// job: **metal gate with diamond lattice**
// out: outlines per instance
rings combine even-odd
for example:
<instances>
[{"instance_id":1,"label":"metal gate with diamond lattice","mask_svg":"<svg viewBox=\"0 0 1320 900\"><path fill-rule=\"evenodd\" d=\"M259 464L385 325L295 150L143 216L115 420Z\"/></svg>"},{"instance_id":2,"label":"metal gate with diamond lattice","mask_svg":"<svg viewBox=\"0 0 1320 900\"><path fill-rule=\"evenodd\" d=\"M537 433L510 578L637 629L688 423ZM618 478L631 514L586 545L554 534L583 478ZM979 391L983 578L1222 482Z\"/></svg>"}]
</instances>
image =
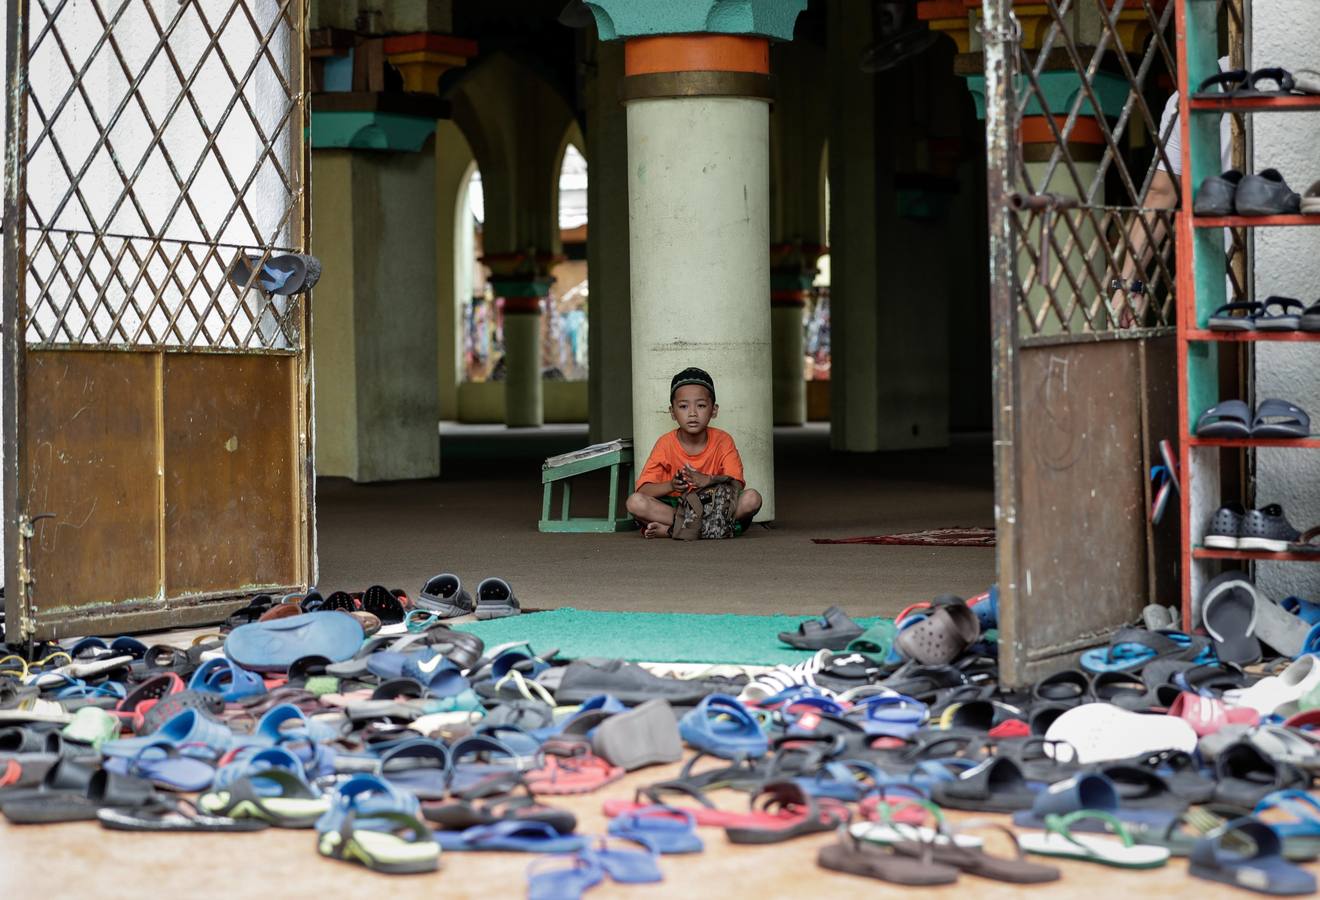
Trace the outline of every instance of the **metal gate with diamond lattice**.
<instances>
[{"instance_id":1,"label":"metal gate with diamond lattice","mask_svg":"<svg viewBox=\"0 0 1320 900\"><path fill-rule=\"evenodd\" d=\"M1170 95L1177 91L1173 0L979 0L976 26L983 41L990 219L1001 673L1007 684L1027 684L1083 648L1104 642L1113 629L1137 618L1145 602L1176 604L1177 517L1149 526L1150 474L1161 438L1177 439L1174 327L1174 209L1178 200L1177 120L1163 114ZM1241 0L1219 0L1236 44L1233 54L1241 54ZM1234 235L1234 288L1243 282L1241 235ZM1233 124L1236 152L1242 153L1241 123Z\"/></svg>"},{"instance_id":2,"label":"metal gate with diamond lattice","mask_svg":"<svg viewBox=\"0 0 1320 900\"><path fill-rule=\"evenodd\" d=\"M306 299L270 295L229 274L238 257L306 251L308 238L304 0L24 0L9 4L6 51L6 172L4 270L4 465L6 614L9 640L156 627L218 618L217 606L244 593L305 588L314 570L308 347L310 323Z\"/></svg>"}]
</instances>

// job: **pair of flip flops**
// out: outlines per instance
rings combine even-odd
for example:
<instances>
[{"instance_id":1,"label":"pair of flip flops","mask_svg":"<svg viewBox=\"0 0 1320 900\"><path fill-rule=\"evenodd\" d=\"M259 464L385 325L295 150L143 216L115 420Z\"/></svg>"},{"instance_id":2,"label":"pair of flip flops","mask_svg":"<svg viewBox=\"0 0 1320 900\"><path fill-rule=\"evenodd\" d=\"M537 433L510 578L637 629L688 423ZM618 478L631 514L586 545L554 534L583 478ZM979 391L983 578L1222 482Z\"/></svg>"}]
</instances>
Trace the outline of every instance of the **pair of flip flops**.
<instances>
[{"instance_id":1,"label":"pair of flip flops","mask_svg":"<svg viewBox=\"0 0 1320 900\"><path fill-rule=\"evenodd\" d=\"M1237 439L1247 438L1264 439L1296 439L1310 437L1310 417L1304 410L1289 401L1278 399L1265 399L1257 406L1254 415L1248 405L1240 400L1227 400L1213 406L1200 415L1196 427L1196 435L1203 437Z\"/></svg>"},{"instance_id":2,"label":"pair of flip flops","mask_svg":"<svg viewBox=\"0 0 1320 900\"><path fill-rule=\"evenodd\" d=\"M1262 302L1250 301L1240 301L1227 303L1219 307L1207 320L1207 326L1210 331L1231 332L1291 332L1300 330L1304 332L1320 332L1320 302L1307 306L1301 301L1291 297L1271 296Z\"/></svg>"}]
</instances>

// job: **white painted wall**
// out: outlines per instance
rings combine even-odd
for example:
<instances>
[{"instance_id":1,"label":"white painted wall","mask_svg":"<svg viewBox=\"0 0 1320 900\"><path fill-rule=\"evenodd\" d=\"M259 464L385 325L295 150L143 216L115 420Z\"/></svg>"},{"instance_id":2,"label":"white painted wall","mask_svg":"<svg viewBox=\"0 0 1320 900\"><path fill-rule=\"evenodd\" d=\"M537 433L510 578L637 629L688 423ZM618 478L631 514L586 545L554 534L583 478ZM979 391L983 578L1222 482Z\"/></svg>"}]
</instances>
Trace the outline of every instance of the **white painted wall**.
<instances>
[{"instance_id":1,"label":"white painted wall","mask_svg":"<svg viewBox=\"0 0 1320 900\"><path fill-rule=\"evenodd\" d=\"M1320 32L1320 4L1314 0L1252 0L1250 67L1320 68L1320 45L1312 38ZM1255 297L1260 300L1272 294L1294 297L1309 305L1320 298L1320 230L1313 228L1260 228L1255 235ZM1294 190L1302 192L1320 176L1320 113L1254 115L1254 171L1277 167ZM1320 451L1270 449L1257 452L1257 505L1281 502L1290 521L1301 530L1320 523ZM1256 399L1280 397L1297 402L1313 416L1312 432L1320 430L1320 348L1313 344L1272 344L1256 343ZM1276 599L1292 594L1320 600L1320 565L1267 563L1258 566L1258 582L1266 594Z\"/></svg>"}]
</instances>

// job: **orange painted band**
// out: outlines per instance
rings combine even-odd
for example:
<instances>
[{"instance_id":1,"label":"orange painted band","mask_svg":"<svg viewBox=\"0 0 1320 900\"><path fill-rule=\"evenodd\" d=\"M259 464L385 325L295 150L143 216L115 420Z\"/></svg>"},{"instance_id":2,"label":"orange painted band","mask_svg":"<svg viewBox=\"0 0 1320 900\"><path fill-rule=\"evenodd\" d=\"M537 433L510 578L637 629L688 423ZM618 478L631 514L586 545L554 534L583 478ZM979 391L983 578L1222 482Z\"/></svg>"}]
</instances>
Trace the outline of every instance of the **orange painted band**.
<instances>
[{"instance_id":1,"label":"orange painted band","mask_svg":"<svg viewBox=\"0 0 1320 900\"><path fill-rule=\"evenodd\" d=\"M502 300L504 313L541 313L541 297L503 297Z\"/></svg>"},{"instance_id":2,"label":"orange painted band","mask_svg":"<svg viewBox=\"0 0 1320 900\"><path fill-rule=\"evenodd\" d=\"M799 290L782 290L771 292L771 306L803 306L807 303L808 292Z\"/></svg>"},{"instance_id":3,"label":"orange painted band","mask_svg":"<svg viewBox=\"0 0 1320 900\"><path fill-rule=\"evenodd\" d=\"M1021 128L1021 141L1025 144L1043 143L1054 144L1056 140L1044 116L1027 116L1022 119ZM1069 143L1096 144L1105 144L1104 136L1099 126L1091 117L1077 119L1071 132L1064 137ZM1062 135L1067 116L1054 116L1056 126Z\"/></svg>"},{"instance_id":4,"label":"orange painted band","mask_svg":"<svg viewBox=\"0 0 1320 900\"><path fill-rule=\"evenodd\" d=\"M739 72L762 74L769 74L769 42L767 38L716 34L685 34L631 38L625 44L625 74L629 76L673 72L706 71Z\"/></svg>"}]
</instances>

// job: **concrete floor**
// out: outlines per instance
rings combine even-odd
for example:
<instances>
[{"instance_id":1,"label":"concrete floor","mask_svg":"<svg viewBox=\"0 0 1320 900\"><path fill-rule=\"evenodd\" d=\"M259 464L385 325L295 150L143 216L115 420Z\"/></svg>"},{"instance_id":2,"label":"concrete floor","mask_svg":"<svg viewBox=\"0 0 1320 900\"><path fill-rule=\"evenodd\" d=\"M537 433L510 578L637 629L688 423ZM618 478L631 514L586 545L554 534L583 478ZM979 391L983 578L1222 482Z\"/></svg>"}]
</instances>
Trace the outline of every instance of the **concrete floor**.
<instances>
[{"instance_id":1,"label":"concrete floor","mask_svg":"<svg viewBox=\"0 0 1320 900\"><path fill-rule=\"evenodd\" d=\"M892 614L911 602L947 591L966 596L985 590L995 575L992 549L812 544L812 537L845 537L953 526L992 525L992 471L989 437L959 439L947 450L853 455L831 452L825 426L776 430L778 521L732 541L697 543L642 540L637 532L607 535L539 533L536 526L541 504L540 463L545 457L587 445L586 428L567 426L511 431L499 426L443 426L441 479L360 486L342 479L322 479L318 485L318 523L321 590L359 589L375 582L415 592L431 574L453 571L472 589L483 578L495 574L509 580L525 607L807 615L835 603L858 615ZM574 494L574 514L601 515L605 506L604 479Z\"/></svg>"}]
</instances>

